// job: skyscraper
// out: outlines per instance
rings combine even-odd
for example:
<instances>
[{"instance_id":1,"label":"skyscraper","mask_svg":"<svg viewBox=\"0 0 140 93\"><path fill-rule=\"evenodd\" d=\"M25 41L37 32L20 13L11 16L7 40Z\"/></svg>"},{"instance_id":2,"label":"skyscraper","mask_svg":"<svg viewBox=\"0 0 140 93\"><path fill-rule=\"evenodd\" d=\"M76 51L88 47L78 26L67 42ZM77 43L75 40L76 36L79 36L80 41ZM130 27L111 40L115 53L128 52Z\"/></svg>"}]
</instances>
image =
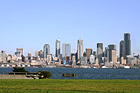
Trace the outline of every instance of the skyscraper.
<instances>
[{"instance_id":1,"label":"skyscraper","mask_svg":"<svg viewBox=\"0 0 140 93\"><path fill-rule=\"evenodd\" d=\"M111 59L114 65L117 63L117 50L112 50L111 55L112 53L111 58Z\"/></svg>"},{"instance_id":2,"label":"skyscraper","mask_svg":"<svg viewBox=\"0 0 140 93\"><path fill-rule=\"evenodd\" d=\"M80 58L84 57L83 56L83 40L79 39L77 43L77 59L79 62Z\"/></svg>"},{"instance_id":3,"label":"skyscraper","mask_svg":"<svg viewBox=\"0 0 140 93\"><path fill-rule=\"evenodd\" d=\"M92 53L92 49L91 48L87 48L86 51L86 55L88 63L89 62L90 56Z\"/></svg>"},{"instance_id":4,"label":"skyscraper","mask_svg":"<svg viewBox=\"0 0 140 93\"><path fill-rule=\"evenodd\" d=\"M100 64L101 63L102 63L103 49L103 43L97 43L97 56Z\"/></svg>"},{"instance_id":5,"label":"skyscraper","mask_svg":"<svg viewBox=\"0 0 140 93\"><path fill-rule=\"evenodd\" d=\"M108 45L109 49L109 62L110 62L114 61L114 57L116 59L117 54L115 53L117 53L116 49L116 45L114 44L110 44L112 45Z\"/></svg>"},{"instance_id":6,"label":"skyscraper","mask_svg":"<svg viewBox=\"0 0 140 93\"><path fill-rule=\"evenodd\" d=\"M71 55L71 48L70 44L68 44L64 43L63 46L62 52L62 56L63 58L68 57L72 56Z\"/></svg>"},{"instance_id":7,"label":"skyscraper","mask_svg":"<svg viewBox=\"0 0 140 93\"><path fill-rule=\"evenodd\" d=\"M125 58L129 55L131 55L131 45L130 34L129 33L125 33L124 35L124 39L125 49Z\"/></svg>"},{"instance_id":8,"label":"skyscraper","mask_svg":"<svg viewBox=\"0 0 140 93\"><path fill-rule=\"evenodd\" d=\"M50 45L49 44L45 44L43 50L44 58L47 58L47 55L50 55Z\"/></svg>"},{"instance_id":9,"label":"skyscraper","mask_svg":"<svg viewBox=\"0 0 140 93\"><path fill-rule=\"evenodd\" d=\"M58 57L60 56L60 40L58 38L56 41L56 46L55 44L56 49L56 53L55 56Z\"/></svg>"},{"instance_id":10,"label":"skyscraper","mask_svg":"<svg viewBox=\"0 0 140 93\"><path fill-rule=\"evenodd\" d=\"M71 48L70 44L66 44L64 43L62 47L63 47L62 51L62 55L64 62L64 64L70 64L71 58Z\"/></svg>"},{"instance_id":11,"label":"skyscraper","mask_svg":"<svg viewBox=\"0 0 140 93\"><path fill-rule=\"evenodd\" d=\"M122 57L125 58L125 44L123 40L120 42L120 61Z\"/></svg>"},{"instance_id":12,"label":"skyscraper","mask_svg":"<svg viewBox=\"0 0 140 93\"><path fill-rule=\"evenodd\" d=\"M106 62L109 62L109 47L105 47L104 57L106 57Z\"/></svg>"}]
</instances>

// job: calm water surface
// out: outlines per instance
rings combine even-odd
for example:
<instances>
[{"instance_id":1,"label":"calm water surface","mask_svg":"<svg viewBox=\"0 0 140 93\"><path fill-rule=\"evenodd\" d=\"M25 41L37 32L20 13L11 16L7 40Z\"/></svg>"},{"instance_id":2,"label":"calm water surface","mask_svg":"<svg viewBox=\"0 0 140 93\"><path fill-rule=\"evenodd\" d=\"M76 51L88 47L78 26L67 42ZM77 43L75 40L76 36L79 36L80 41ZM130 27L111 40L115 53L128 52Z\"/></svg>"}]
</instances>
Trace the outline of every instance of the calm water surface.
<instances>
[{"instance_id":1,"label":"calm water surface","mask_svg":"<svg viewBox=\"0 0 140 93\"><path fill-rule=\"evenodd\" d=\"M55 79L121 79L136 80L140 80L140 69L98 69L88 68L90 69L86 68L25 68L27 71L32 72L37 72L42 70L45 71L50 71L52 73L52 77L50 78ZM76 78L72 77L63 77L62 74L64 73L76 73L77 75L77 77ZM12 72L13 68L0 68L0 72Z\"/></svg>"}]
</instances>

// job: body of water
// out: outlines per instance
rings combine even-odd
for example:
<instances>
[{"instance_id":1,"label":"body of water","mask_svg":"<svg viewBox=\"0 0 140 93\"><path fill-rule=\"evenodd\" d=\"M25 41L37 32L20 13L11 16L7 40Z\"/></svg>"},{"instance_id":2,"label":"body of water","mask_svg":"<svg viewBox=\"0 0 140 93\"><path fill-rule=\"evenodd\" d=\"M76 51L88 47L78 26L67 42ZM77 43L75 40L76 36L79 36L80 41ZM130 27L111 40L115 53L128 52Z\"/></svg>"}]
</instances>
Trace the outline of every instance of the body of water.
<instances>
[{"instance_id":1,"label":"body of water","mask_svg":"<svg viewBox=\"0 0 140 93\"><path fill-rule=\"evenodd\" d=\"M120 79L135 80L140 80L140 69L102 69L86 68L25 68L27 71L32 72L37 72L42 70L43 71L48 71L52 73L52 75L51 79ZM76 73L77 75L77 77L63 77L62 74L64 73ZM12 72L13 68L0 68L0 72Z\"/></svg>"}]
</instances>

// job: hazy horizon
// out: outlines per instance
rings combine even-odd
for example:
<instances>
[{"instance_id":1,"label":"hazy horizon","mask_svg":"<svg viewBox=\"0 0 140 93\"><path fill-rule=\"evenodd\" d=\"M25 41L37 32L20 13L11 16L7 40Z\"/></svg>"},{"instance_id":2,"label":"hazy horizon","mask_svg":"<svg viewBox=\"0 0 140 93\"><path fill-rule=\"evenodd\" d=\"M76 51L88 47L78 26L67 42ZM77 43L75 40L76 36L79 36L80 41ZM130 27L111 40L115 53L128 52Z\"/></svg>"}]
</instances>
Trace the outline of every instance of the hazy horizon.
<instances>
[{"instance_id":1,"label":"hazy horizon","mask_svg":"<svg viewBox=\"0 0 140 93\"><path fill-rule=\"evenodd\" d=\"M24 53L26 56L28 52L32 53L34 56L34 52L43 49L44 44L50 44L52 54L55 54L55 42L58 37L61 41L61 54L62 52L62 43L70 43L72 52L77 51L77 41L79 38L83 39L84 45L84 52L86 48L92 48L95 52L97 49L97 43L102 42L104 47L108 46L110 44L117 44L117 51L119 54L119 45L120 41L124 39L124 33L130 33L131 35L132 49L132 53L140 54L140 45L139 41L140 27L140 5L139 7L140 1L138 0L82 0L40 0L42 1L36 0L26 0L22 1L16 0L0 0L0 30L1 34L0 45L0 51L5 49L6 53L14 54L17 48L24 48Z\"/></svg>"}]
</instances>

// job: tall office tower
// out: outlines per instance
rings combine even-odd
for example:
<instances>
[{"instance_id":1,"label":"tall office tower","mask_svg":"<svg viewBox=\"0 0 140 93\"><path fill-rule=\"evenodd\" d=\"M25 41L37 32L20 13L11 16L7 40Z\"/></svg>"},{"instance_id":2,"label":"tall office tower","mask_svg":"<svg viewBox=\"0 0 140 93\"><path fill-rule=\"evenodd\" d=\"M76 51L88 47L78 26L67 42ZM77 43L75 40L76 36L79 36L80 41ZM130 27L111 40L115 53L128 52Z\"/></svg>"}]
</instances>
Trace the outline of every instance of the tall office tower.
<instances>
[{"instance_id":1,"label":"tall office tower","mask_svg":"<svg viewBox=\"0 0 140 93\"><path fill-rule=\"evenodd\" d=\"M17 52L20 53L21 56L24 55L24 49L22 48L17 48Z\"/></svg>"},{"instance_id":2,"label":"tall office tower","mask_svg":"<svg viewBox=\"0 0 140 93\"><path fill-rule=\"evenodd\" d=\"M83 56L83 40L79 39L77 43L77 59L79 62L80 58L84 57Z\"/></svg>"},{"instance_id":3,"label":"tall office tower","mask_svg":"<svg viewBox=\"0 0 140 93\"><path fill-rule=\"evenodd\" d=\"M58 38L56 41L56 55L54 56L59 57L60 57L60 40Z\"/></svg>"},{"instance_id":4,"label":"tall office tower","mask_svg":"<svg viewBox=\"0 0 140 93\"><path fill-rule=\"evenodd\" d=\"M124 39L125 49L125 58L129 55L131 55L131 45L130 34L129 33L125 33L124 35Z\"/></svg>"},{"instance_id":5,"label":"tall office tower","mask_svg":"<svg viewBox=\"0 0 140 93\"><path fill-rule=\"evenodd\" d=\"M109 62L109 47L105 47L105 50L104 57L106 57L106 62Z\"/></svg>"},{"instance_id":6,"label":"tall office tower","mask_svg":"<svg viewBox=\"0 0 140 93\"><path fill-rule=\"evenodd\" d=\"M100 64L101 63L102 63L103 51L103 43L97 43L97 56Z\"/></svg>"},{"instance_id":7,"label":"tall office tower","mask_svg":"<svg viewBox=\"0 0 140 93\"><path fill-rule=\"evenodd\" d=\"M44 57L45 58L47 58L47 55L50 55L50 45L49 44L45 44L43 49Z\"/></svg>"},{"instance_id":8,"label":"tall office tower","mask_svg":"<svg viewBox=\"0 0 140 93\"><path fill-rule=\"evenodd\" d=\"M123 56L124 59L125 57L125 45L123 39L120 43L120 62Z\"/></svg>"},{"instance_id":9,"label":"tall office tower","mask_svg":"<svg viewBox=\"0 0 140 93\"><path fill-rule=\"evenodd\" d=\"M71 48L70 44L66 44L64 43L62 47L63 47L62 52L62 56L64 60L66 60L67 63L65 64L69 64L71 59Z\"/></svg>"},{"instance_id":10,"label":"tall office tower","mask_svg":"<svg viewBox=\"0 0 140 93\"><path fill-rule=\"evenodd\" d=\"M86 51L86 55L88 63L90 60L90 56L92 53L92 49L91 48L87 48Z\"/></svg>"},{"instance_id":11,"label":"tall office tower","mask_svg":"<svg viewBox=\"0 0 140 93\"><path fill-rule=\"evenodd\" d=\"M62 56L63 58L69 56L70 58L71 54L71 48L70 44L65 44L64 42L62 52Z\"/></svg>"},{"instance_id":12,"label":"tall office tower","mask_svg":"<svg viewBox=\"0 0 140 93\"><path fill-rule=\"evenodd\" d=\"M116 64L117 62L117 50L112 50L112 51L111 55L112 53L111 57L113 64Z\"/></svg>"},{"instance_id":13,"label":"tall office tower","mask_svg":"<svg viewBox=\"0 0 140 93\"><path fill-rule=\"evenodd\" d=\"M116 52L117 53L116 49L116 45L113 44L108 46L109 48L109 62L115 61L113 59L113 58L115 54ZM117 55L118 54L116 54L116 55Z\"/></svg>"}]
</instances>

